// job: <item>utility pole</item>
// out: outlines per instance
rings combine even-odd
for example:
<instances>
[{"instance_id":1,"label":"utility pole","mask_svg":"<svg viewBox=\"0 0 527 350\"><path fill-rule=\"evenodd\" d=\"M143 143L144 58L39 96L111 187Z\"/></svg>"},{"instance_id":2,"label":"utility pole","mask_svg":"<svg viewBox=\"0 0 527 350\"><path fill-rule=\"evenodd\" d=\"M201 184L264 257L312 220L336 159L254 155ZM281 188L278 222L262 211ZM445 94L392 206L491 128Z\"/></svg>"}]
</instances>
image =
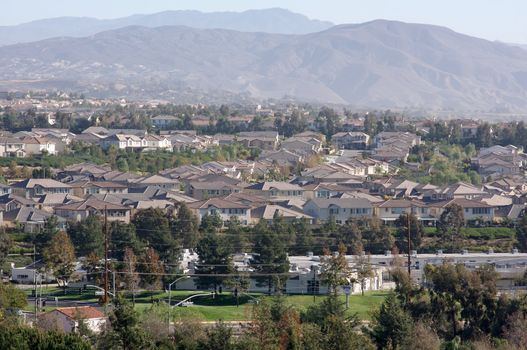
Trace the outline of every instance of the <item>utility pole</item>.
<instances>
[{"instance_id":1,"label":"utility pole","mask_svg":"<svg viewBox=\"0 0 527 350\"><path fill-rule=\"evenodd\" d=\"M36 259L36 246L34 243L33 248L33 260L34 280L34 293L35 299L34 297L35 315L34 314L35 321L35 325L38 320L38 309L37 290L37 278Z\"/></svg>"},{"instance_id":2,"label":"utility pole","mask_svg":"<svg viewBox=\"0 0 527 350\"><path fill-rule=\"evenodd\" d=\"M410 279L411 277L411 237L410 218L410 212L408 215L407 213L408 229L408 239L407 237L408 243L408 272ZM411 212L411 208L410 211Z\"/></svg>"},{"instance_id":3,"label":"utility pole","mask_svg":"<svg viewBox=\"0 0 527 350\"><path fill-rule=\"evenodd\" d=\"M105 305L108 301L108 236L107 215L107 206L105 206L104 217L104 238L105 262L104 283L104 294L103 301Z\"/></svg>"}]
</instances>

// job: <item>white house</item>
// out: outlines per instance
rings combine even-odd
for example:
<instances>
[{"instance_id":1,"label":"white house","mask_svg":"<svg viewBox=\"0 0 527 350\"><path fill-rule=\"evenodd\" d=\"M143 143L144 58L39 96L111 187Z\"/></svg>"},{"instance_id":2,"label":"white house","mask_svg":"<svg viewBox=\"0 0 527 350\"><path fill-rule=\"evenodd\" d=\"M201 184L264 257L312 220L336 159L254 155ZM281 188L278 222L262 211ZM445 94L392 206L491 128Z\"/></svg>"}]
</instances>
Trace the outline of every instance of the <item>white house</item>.
<instances>
[{"instance_id":1,"label":"white house","mask_svg":"<svg viewBox=\"0 0 527 350\"><path fill-rule=\"evenodd\" d=\"M100 333L103 329L107 321L107 319L103 312L96 308L91 306L79 306L75 307L67 307L59 308L41 315L38 323L47 330L58 330L67 333L75 333L79 331L80 323L83 322L86 327L93 333Z\"/></svg>"},{"instance_id":2,"label":"white house","mask_svg":"<svg viewBox=\"0 0 527 350\"><path fill-rule=\"evenodd\" d=\"M227 223L232 217L236 217L242 225L248 225L251 220L251 211L250 206L241 203L218 198L213 198L205 200L194 202L186 205L192 210L193 210L200 221L206 215L219 215L224 223Z\"/></svg>"}]
</instances>

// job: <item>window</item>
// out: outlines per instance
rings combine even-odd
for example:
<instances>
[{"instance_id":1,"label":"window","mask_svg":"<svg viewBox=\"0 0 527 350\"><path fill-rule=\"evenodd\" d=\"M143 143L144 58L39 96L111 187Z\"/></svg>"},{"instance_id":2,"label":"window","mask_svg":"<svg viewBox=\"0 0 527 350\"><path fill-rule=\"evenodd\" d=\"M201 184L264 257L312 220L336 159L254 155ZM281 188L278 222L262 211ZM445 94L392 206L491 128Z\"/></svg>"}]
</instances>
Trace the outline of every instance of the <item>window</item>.
<instances>
[{"instance_id":1,"label":"window","mask_svg":"<svg viewBox=\"0 0 527 350\"><path fill-rule=\"evenodd\" d=\"M319 292L320 286L320 282L317 278L317 280L308 280L307 283L307 293L310 294L318 294Z\"/></svg>"},{"instance_id":2,"label":"window","mask_svg":"<svg viewBox=\"0 0 527 350\"><path fill-rule=\"evenodd\" d=\"M490 208L473 208L472 213L475 215L489 214L490 212Z\"/></svg>"}]
</instances>

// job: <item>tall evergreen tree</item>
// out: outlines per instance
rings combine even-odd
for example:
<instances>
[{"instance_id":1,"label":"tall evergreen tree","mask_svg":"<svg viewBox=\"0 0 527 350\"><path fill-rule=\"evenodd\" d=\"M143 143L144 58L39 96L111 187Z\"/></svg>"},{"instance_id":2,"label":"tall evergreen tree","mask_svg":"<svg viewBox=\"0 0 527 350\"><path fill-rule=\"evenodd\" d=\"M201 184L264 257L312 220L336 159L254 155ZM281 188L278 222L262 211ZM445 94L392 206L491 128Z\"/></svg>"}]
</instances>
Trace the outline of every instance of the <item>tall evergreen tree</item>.
<instances>
[{"instance_id":1,"label":"tall evergreen tree","mask_svg":"<svg viewBox=\"0 0 527 350\"><path fill-rule=\"evenodd\" d=\"M175 238L182 243L183 248L195 248L199 238L199 221L197 217L193 214L185 203L181 203L174 221L172 223L172 232Z\"/></svg>"},{"instance_id":2,"label":"tall evergreen tree","mask_svg":"<svg viewBox=\"0 0 527 350\"><path fill-rule=\"evenodd\" d=\"M233 251L228 241L227 237L218 235L213 233L206 233L204 237L198 242L196 250L200 260L196 266L196 274L199 275L203 274L208 276L198 277L198 284L200 288L207 289L212 287L215 290L229 277L225 276L209 276L212 275L219 275L232 274L234 271L234 267L232 259L232 255Z\"/></svg>"},{"instance_id":3,"label":"tall evergreen tree","mask_svg":"<svg viewBox=\"0 0 527 350\"><path fill-rule=\"evenodd\" d=\"M76 254L80 256L86 256L92 253L96 254L98 256L103 256L104 248L104 236L102 220L99 216L91 215L79 222L70 224L68 228L68 232L75 247Z\"/></svg>"},{"instance_id":4,"label":"tall evergreen tree","mask_svg":"<svg viewBox=\"0 0 527 350\"><path fill-rule=\"evenodd\" d=\"M255 236L254 255L250 262L250 264L258 274L263 275L257 278L258 285L268 286L268 294L272 293L273 288L277 291L282 287L287 278L286 274L289 270L289 262L287 254L287 248L282 238L270 229L266 221L262 220L254 227L253 233Z\"/></svg>"}]
</instances>

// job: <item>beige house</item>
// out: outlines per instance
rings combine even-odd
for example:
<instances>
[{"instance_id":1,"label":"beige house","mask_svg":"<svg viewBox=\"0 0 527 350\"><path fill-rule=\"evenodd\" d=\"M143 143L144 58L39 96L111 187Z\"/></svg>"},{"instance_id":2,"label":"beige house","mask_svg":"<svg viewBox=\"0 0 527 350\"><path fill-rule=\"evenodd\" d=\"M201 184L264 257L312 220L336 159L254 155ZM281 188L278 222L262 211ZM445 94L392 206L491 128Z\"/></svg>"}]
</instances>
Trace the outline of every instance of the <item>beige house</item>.
<instances>
[{"instance_id":1,"label":"beige house","mask_svg":"<svg viewBox=\"0 0 527 350\"><path fill-rule=\"evenodd\" d=\"M131 209L122 205L104 201L98 199L93 196L89 196L85 201L71 203L56 207L55 210L55 214L64 218L70 221L81 221L92 215L104 216L107 215L108 221L120 221L126 223L130 223Z\"/></svg>"}]
</instances>

